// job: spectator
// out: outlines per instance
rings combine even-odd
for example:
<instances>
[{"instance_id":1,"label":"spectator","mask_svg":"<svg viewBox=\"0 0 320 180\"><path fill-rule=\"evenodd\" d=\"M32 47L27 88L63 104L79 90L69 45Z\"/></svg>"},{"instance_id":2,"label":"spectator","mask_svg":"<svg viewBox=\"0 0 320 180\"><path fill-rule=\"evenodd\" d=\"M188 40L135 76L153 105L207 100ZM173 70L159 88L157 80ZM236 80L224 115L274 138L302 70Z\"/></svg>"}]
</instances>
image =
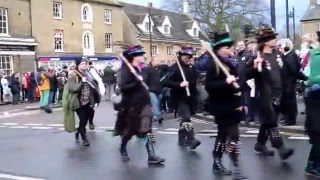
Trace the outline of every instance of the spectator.
<instances>
[{"instance_id":1,"label":"spectator","mask_svg":"<svg viewBox=\"0 0 320 180\"><path fill-rule=\"evenodd\" d=\"M65 83L66 85L67 79L67 72L63 70L61 72L60 70L60 74L59 72L57 78L58 94L58 103L62 103L62 99L64 88Z\"/></svg>"},{"instance_id":2,"label":"spectator","mask_svg":"<svg viewBox=\"0 0 320 180\"><path fill-rule=\"evenodd\" d=\"M57 89L58 91L58 83L55 69L53 68L49 68L48 70L50 85L49 102L49 104L55 104Z\"/></svg>"},{"instance_id":3,"label":"spectator","mask_svg":"<svg viewBox=\"0 0 320 180\"><path fill-rule=\"evenodd\" d=\"M9 85L10 89L11 87L12 99L12 104L15 105L19 103L20 97L21 88L20 84L19 79L20 74L18 73L14 73L11 77Z\"/></svg>"},{"instance_id":4,"label":"spectator","mask_svg":"<svg viewBox=\"0 0 320 180\"><path fill-rule=\"evenodd\" d=\"M11 90L9 86L9 77L3 76L1 80L1 85L3 89L3 102L7 104L8 103L10 103L12 98L11 97Z\"/></svg>"},{"instance_id":5,"label":"spectator","mask_svg":"<svg viewBox=\"0 0 320 180\"><path fill-rule=\"evenodd\" d=\"M44 110L48 113L51 113L52 111L49 106L49 102L50 86L50 82L49 77L50 79L50 74L46 73L46 70L42 67L40 68L39 69L39 73L37 73L36 77L36 81L39 88L40 94L40 108Z\"/></svg>"}]
</instances>

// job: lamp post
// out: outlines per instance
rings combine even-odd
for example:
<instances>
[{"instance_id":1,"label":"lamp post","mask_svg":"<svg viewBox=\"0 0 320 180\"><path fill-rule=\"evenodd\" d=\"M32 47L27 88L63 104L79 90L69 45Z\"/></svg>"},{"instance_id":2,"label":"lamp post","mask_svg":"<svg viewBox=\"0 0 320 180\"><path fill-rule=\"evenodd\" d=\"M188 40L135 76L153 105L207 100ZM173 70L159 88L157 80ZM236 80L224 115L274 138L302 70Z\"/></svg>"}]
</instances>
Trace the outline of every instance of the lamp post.
<instances>
[{"instance_id":1,"label":"lamp post","mask_svg":"<svg viewBox=\"0 0 320 180\"><path fill-rule=\"evenodd\" d=\"M151 13L152 3L150 2L148 2L148 12L149 26L149 35L150 41L149 39L150 43L150 54L151 58L153 56L152 51L152 31L151 27L152 29L151 18Z\"/></svg>"},{"instance_id":2,"label":"lamp post","mask_svg":"<svg viewBox=\"0 0 320 180\"><path fill-rule=\"evenodd\" d=\"M289 18L292 18L293 22L293 43L295 44L296 39L295 26L295 9L296 8L292 7L292 10L289 14Z\"/></svg>"},{"instance_id":3,"label":"lamp post","mask_svg":"<svg viewBox=\"0 0 320 180\"><path fill-rule=\"evenodd\" d=\"M270 0L270 5L271 19L271 23L273 28L276 29L276 20L275 5L275 0Z\"/></svg>"},{"instance_id":4,"label":"lamp post","mask_svg":"<svg viewBox=\"0 0 320 180\"><path fill-rule=\"evenodd\" d=\"M289 25L289 13L288 0L286 0L286 26L287 34L287 38L290 38Z\"/></svg>"}]
</instances>

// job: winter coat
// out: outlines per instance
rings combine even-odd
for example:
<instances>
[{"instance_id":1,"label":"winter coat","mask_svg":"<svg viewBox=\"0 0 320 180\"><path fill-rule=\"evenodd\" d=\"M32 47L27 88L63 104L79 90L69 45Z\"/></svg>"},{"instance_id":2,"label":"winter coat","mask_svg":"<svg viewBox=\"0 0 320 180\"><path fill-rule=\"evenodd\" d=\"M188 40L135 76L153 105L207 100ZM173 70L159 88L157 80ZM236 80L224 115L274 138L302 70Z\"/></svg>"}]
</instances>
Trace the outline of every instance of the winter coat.
<instances>
[{"instance_id":1,"label":"winter coat","mask_svg":"<svg viewBox=\"0 0 320 180\"><path fill-rule=\"evenodd\" d=\"M58 82L57 77L55 74L53 75L50 77L49 76L50 86L50 91L57 91L58 87Z\"/></svg>"},{"instance_id":2,"label":"winter coat","mask_svg":"<svg viewBox=\"0 0 320 180\"><path fill-rule=\"evenodd\" d=\"M4 95L11 94L11 89L9 87L9 81L6 79L8 78L2 77L1 82L3 93Z\"/></svg>"},{"instance_id":3,"label":"winter coat","mask_svg":"<svg viewBox=\"0 0 320 180\"><path fill-rule=\"evenodd\" d=\"M280 103L283 86L283 82L285 81L283 74L285 70L285 66L283 65L284 61L283 60L283 55L278 51L274 50L271 54L262 53L260 56L270 63L263 63L263 72L258 72L257 69L253 68L253 61L246 67L246 71L248 79L254 78L256 87L256 89L259 93L258 101L259 107L259 111L260 121L264 124L270 124L272 125L277 124L278 119L278 115L280 112ZM270 67L270 70L267 69Z\"/></svg>"},{"instance_id":4,"label":"winter coat","mask_svg":"<svg viewBox=\"0 0 320 180\"><path fill-rule=\"evenodd\" d=\"M142 70L145 81L149 88L149 91L158 95L161 93L162 87L161 83L160 82L160 76L159 69L157 67L153 67L150 65L151 66L147 66Z\"/></svg>"},{"instance_id":5,"label":"winter coat","mask_svg":"<svg viewBox=\"0 0 320 180\"><path fill-rule=\"evenodd\" d=\"M168 76L162 81L164 87L165 86L171 88L171 96L172 100L176 103L180 101L190 101L190 104L194 99L192 98L196 98L197 94L197 83L199 74L195 67L193 65L189 65L182 62L180 62L181 65L187 81L189 82L190 97L187 96L186 89L185 87L181 87L180 85L183 81L183 79L178 66L177 63L174 64L170 67Z\"/></svg>"},{"instance_id":6,"label":"winter coat","mask_svg":"<svg viewBox=\"0 0 320 180\"><path fill-rule=\"evenodd\" d=\"M64 115L64 125L65 131L70 132L74 132L76 129L75 123L74 104L76 100L77 102L75 103L79 103L77 99L78 99L77 94L71 92L69 88L70 84L67 83L64 87L62 100L62 104ZM76 76L74 73L74 78L76 78ZM75 105L78 106L80 105Z\"/></svg>"},{"instance_id":7,"label":"winter coat","mask_svg":"<svg viewBox=\"0 0 320 180\"><path fill-rule=\"evenodd\" d=\"M20 83L19 78L15 77L15 75L14 73L11 77L10 84L9 82L12 94L16 94L20 93L21 89L21 87Z\"/></svg>"},{"instance_id":8,"label":"winter coat","mask_svg":"<svg viewBox=\"0 0 320 180\"><path fill-rule=\"evenodd\" d=\"M215 65L212 59L210 62L209 60L207 66L209 70L208 70L207 74L205 84L206 89L209 95L207 110L210 114L214 115L217 124L235 124L239 123L243 116L243 110L235 110L242 106L241 97L241 93L240 89L236 89L233 85L226 82L226 75L219 69L218 69L216 63ZM228 70L231 75L237 76L237 67L230 61L225 60L220 57L219 59Z\"/></svg>"}]
</instances>

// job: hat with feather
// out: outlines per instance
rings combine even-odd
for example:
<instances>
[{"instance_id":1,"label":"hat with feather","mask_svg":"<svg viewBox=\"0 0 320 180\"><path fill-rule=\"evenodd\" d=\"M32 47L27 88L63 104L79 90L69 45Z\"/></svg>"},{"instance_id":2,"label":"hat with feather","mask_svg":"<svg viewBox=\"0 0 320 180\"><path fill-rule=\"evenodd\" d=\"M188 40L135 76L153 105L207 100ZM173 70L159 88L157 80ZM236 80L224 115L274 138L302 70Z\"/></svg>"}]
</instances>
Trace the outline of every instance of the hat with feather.
<instances>
[{"instance_id":1,"label":"hat with feather","mask_svg":"<svg viewBox=\"0 0 320 180\"><path fill-rule=\"evenodd\" d=\"M277 38L275 37L279 34L275 32L274 29L266 25L262 25L259 30L257 38L257 42L260 43L264 43Z\"/></svg>"}]
</instances>

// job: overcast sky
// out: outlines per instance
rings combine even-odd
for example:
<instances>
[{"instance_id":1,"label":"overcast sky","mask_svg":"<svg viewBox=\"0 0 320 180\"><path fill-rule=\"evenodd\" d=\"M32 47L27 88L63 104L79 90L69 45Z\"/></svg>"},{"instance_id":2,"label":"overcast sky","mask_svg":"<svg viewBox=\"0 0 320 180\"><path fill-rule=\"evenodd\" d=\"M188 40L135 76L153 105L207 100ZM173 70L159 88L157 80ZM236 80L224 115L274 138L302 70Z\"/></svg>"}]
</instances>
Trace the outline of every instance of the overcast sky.
<instances>
[{"instance_id":1,"label":"overcast sky","mask_svg":"<svg viewBox=\"0 0 320 180\"><path fill-rule=\"evenodd\" d=\"M298 23L304 13L307 9L309 5L310 0L289 0L289 10L290 12L293 6L295 7L296 15L296 22ZM277 29L279 30L285 27L285 10L286 12L285 2L287 1L283 0L276 0L276 13L277 19L276 17L277 23ZM148 1L150 1L152 2L154 7L158 7L158 9L161 5L161 1L163 0L120 0L122 1L136 4L143 5L147 6ZM266 1L270 4L270 0L264 0ZM292 20L289 21L292 22Z\"/></svg>"}]
</instances>

